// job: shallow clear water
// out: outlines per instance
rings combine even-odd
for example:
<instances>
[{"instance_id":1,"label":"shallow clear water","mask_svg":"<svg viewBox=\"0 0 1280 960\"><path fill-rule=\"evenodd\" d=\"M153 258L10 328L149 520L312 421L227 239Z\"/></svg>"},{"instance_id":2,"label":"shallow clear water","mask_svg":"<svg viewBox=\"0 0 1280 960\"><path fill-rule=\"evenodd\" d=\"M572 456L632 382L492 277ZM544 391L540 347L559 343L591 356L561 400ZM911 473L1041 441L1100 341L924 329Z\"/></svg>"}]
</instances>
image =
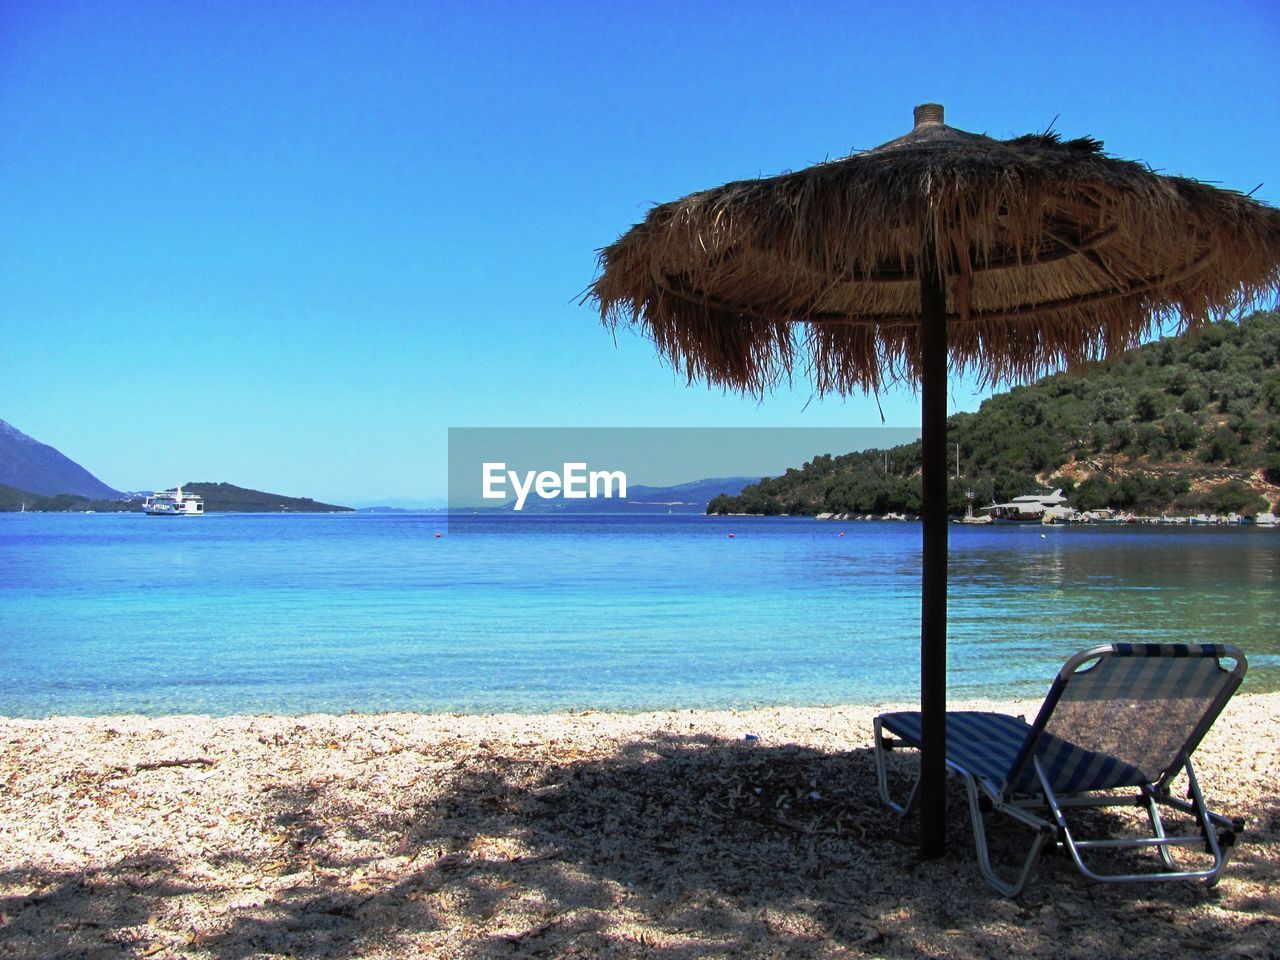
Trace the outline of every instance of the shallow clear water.
<instances>
[{"instance_id":1,"label":"shallow clear water","mask_svg":"<svg viewBox=\"0 0 1280 960\"><path fill-rule=\"evenodd\" d=\"M455 519L424 515L213 515L185 520L119 515L0 515L0 714L29 716L130 712L281 713L401 710L489 712L813 704L911 699L918 689L919 529L918 524L820 522L798 518L615 517ZM1252 662L1246 691L1280 687L1280 531L1262 529L951 527L950 696L1040 696L1067 655L1115 639L1213 641L1239 645Z\"/></svg>"}]
</instances>

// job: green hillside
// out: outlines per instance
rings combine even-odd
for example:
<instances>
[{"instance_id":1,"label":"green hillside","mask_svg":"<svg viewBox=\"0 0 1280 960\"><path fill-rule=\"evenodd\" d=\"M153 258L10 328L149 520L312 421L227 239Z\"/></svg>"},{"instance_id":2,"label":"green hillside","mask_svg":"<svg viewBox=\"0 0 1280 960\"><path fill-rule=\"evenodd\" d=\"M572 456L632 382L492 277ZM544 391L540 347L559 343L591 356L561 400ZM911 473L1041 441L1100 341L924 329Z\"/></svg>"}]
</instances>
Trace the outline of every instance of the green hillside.
<instances>
[{"instance_id":1,"label":"green hillside","mask_svg":"<svg viewBox=\"0 0 1280 960\"><path fill-rule=\"evenodd\" d=\"M128 512L141 511L141 501L91 499L73 494L39 495L0 484L0 512L17 512L23 510L41 512L81 512L85 511L112 512L123 511Z\"/></svg>"},{"instance_id":2,"label":"green hillside","mask_svg":"<svg viewBox=\"0 0 1280 960\"><path fill-rule=\"evenodd\" d=\"M1270 509L1280 498L1280 312L1255 313L1238 323L1220 322L1194 334L1166 338L1089 369L1054 375L986 400L977 412L952 415L947 422L952 464L960 446L961 478L950 480L949 499L952 514L964 512L966 491L973 491L978 504L1011 498L1044 487L1062 487L1079 510L1108 506L1143 513L1207 511L1253 513ZM738 497L716 497L707 512L779 514L918 512L920 504L920 444L835 456L825 453L800 467L745 488Z\"/></svg>"}]
</instances>

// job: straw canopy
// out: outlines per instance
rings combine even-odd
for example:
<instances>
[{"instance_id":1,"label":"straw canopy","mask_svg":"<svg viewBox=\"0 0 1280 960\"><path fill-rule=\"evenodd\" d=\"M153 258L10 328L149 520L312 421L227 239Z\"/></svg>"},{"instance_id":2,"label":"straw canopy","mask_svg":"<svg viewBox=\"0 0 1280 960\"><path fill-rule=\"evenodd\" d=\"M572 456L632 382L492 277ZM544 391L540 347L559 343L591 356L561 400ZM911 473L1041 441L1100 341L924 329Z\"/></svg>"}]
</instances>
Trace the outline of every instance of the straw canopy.
<instances>
[{"instance_id":1,"label":"straw canopy","mask_svg":"<svg viewBox=\"0 0 1280 960\"><path fill-rule=\"evenodd\" d=\"M1233 191L1178 177L1159 175L1143 164L1108 157L1094 139L1063 140L1051 132L1000 140L945 126L940 105L918 106L913 131L872 150L772 178L730 183L661 205L600 254L601 271L586 296L597 301L607 324L638 325L687 377L760 395L804 362L819 393L877 389L887 381L921 379L921 284L932 270L944 289L949 364L976 369L985 381L1019 380L1126 349L1167 319L1189 328L1242 309L1280 285L1280 211Z\"/></svg>"}]
</instances>

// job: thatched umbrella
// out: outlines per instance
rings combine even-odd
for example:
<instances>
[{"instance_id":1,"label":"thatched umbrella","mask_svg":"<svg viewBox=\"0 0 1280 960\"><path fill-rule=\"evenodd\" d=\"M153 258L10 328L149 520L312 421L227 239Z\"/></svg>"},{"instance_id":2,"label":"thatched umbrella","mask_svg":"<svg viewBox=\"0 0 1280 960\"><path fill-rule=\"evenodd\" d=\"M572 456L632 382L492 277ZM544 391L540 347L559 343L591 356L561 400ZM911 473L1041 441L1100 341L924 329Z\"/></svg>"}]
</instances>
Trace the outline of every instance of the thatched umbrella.
<instances>
[{"instance_id":1,"label":"thatched umbrella","mask_svg":"<svg viewBox=\"0 0 1280 960\"><path fill-rule=\"evenodd\" d=\"M946 126L939 104L917 106L913 131L872 150L772 178L730 183L661 205L600 254L601 272L589 290L608 325L638 325L687 377L759 395L804 364L818 393L872 390L901 379L920 386L922 397L923 574L921 655L923 730L921 801L923 853L932 858L944 850L946 564L946 390L948 367L975 369L986 382L1019 380L1128 348L1169 319L1188 329L1238 310L1275 290L1280 279L1280 211L1234 192L1186 179L1158 175L1143 164L1107 157L1094 139L1062 140L1051 132L999 140Z\"/></svg>"}]
</instances>

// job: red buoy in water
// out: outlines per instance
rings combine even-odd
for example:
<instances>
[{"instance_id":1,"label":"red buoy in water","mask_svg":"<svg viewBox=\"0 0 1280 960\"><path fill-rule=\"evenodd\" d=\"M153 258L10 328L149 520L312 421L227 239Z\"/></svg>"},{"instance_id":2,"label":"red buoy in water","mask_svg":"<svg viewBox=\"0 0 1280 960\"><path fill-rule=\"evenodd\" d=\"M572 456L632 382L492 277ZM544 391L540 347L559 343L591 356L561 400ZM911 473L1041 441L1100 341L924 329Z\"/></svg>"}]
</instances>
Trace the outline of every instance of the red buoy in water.
<instances>
[{"instance_id":1,"label":"red buoy in water","mask_svg":"<svg viewBox=\"0 0 1280 960\"><path fill-rule=\"evenodd\" d=\"M440 539L442 535L438 532L434 534L435 539Z\"/></svg>"},{"instance_id":2,"label":"red buoy in water","mask_svg":"<svg viewBox=\"0 0 1280 960\"><path fill-rule=\"evenodd\" d=\"M730 532L727 537L731 539L734 538L734 533Z\"/></svg>"}]
</instances>

